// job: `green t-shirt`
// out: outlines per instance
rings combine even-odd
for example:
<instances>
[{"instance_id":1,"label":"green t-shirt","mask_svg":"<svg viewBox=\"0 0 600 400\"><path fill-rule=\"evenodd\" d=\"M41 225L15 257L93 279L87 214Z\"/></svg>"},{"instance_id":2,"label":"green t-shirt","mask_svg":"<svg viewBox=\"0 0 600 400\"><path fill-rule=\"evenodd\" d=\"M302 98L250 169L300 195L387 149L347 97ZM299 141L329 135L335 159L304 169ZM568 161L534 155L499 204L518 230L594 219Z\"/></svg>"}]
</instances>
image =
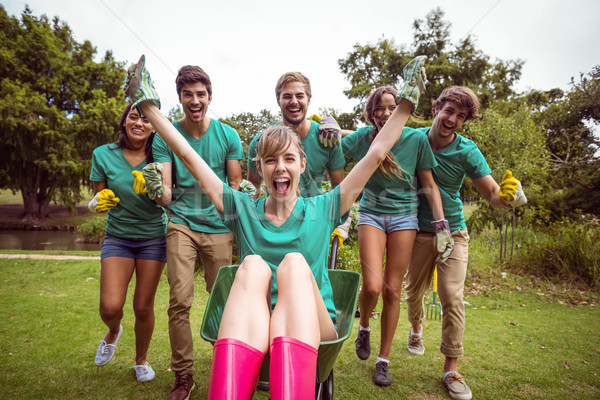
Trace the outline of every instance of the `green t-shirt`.
<instances>
[{"instance_id":1,"label":"green t-shirt","mask_svg":"<svg viewBox=\"0 0 600 400\"><path fill-rule=\"evenodd\" d=\"M114 236L124 238L156 238L166 235L166 216L163 208L154 203L145 195L137 195L133 190L133 184L135 179L132 174L133 170L141 171L146 164L146 160L142 161L139 165L133 166L128 162L118 144L107 144L94 149L92 157L92 165L89 179L93 182L106 182L107 188L112 190L121 201L113 208L108 211L106 232Z\"/></svg>"},{"instance_id":2,"label":"green t-shirt","mask_svg":"<svg viewBox=\"0 0 600 400\"><path fill-rule=\"evenodd\" d=\"M434 179L439 189L443 206L444 217L448 220L451 231L466 229L460 196L460 190L465 176L476 179L489 175L491 171L483 155L474 142L457 134L453 142L444 148L433 152L438 164L432 171ZM424 194L419 193L421 200L418 214L419 222L419 229L434 232L431 223L434 219L429 205L424 198ZM419 132L426 137L430 128L419 128Z\"/></svg>"},{"instance_id":3,"label":"green t-shirt","mask_svg":"<svg viewBox=\"0 0 600 400\"><path fill-rule=\"evenodd\" d=\"M326 148L319 141L318 123L310 120L311 126L307 135L301 142L306 156L306 170L301 174L300 187L301 195L306 198L315 196L323 193L322 187L324 171L336 171L344 167L345 161L342 151L338 146ZM248 153L248 170L256 173L257 171L255 158L257 153L256 147L258 139L262 132L253 138L249 146Z\"/></svg>"},{"instance_id":4,"label":"green t-shirt","mask_svg":"<svg viewBox=\"0 0 600 400\"><path fill-rule=\"evenodd\" d=\"M359 212L366 212L381 215L402 215L417 214L418 208L418 202L416 176L417 171L431 169L437 165L430 147L427 141L427 137L409 128L405 128L398 142L392 147L391 151L398 163L406 173L403 173L404 180L394 175L386 176L376 171L366 183L359 205ZM342 139L342 148L345 155L358 161L366 155L370 146L370 138L374 129L373 125L361 128Z\"/></svg>"},{"instance_id":5,"label":"green t-shirt","mask_svg":"<svg viewBox=\"0 0 600 400\"><path fill-rule=\"evenodd\" d=\"M157 134L153 144L153 155L156 162L171 162L173 183L172 200L168 206L169 212L169 219L173 222L186 225L195 231L207 233L225 233L229 231L223 224L215 207L183 163ZM216 120L212 119L208 129L201 138L195 138L184 130L179 121L175 121L173 125L223 182L227 181L226 160L240 160L244 158L243 150L239 136L233 128Z\"/></svg>"},{"instance_id":6,"label":"green t-shirt","mask_svg":"<svg viewBox=\"0 0 600 400\"><path fill-rule=\"evenodd\" d=\"M341 199L339 186L325 194L309 198L298 197L296 205L288 220L278 227L267 220L264 213L265 197L253 200L246 194L232 189L224 184L224 213L222 217L225 224L234 234L241 259L253 254L260 255L272 269L271 304L273 308L277 301L277 291L276 270L286 254L293 252L300 252L309 264L332 321L336 322L336 315L331 284L328 275L328 260L330 237L332 231L346 220L348 215L340 216Z\"/></svg>"}]
</instances>

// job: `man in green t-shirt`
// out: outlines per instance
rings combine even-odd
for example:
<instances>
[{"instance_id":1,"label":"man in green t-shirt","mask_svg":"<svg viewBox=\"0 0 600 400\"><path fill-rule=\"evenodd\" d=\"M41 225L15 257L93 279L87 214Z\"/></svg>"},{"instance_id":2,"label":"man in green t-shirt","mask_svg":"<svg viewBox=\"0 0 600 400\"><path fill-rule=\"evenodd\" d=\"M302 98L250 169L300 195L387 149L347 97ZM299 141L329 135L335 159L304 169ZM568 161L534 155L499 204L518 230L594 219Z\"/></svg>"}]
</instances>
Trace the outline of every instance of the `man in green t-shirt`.
<instances>
[{"instance_id":1,"label":"man in green t-shirt","mask_svg":"<svg viewBox=\"0 0 600 400\"><path fill-rule=\"evenodd\" d=\"M327 171L331 180L331 187L334 188L343 180L345 160L341 148L337 146L326 148L319 143L319 123L306 118L311 96L311 87L309 79L299 72L289 72L282 75L278 80L275 91L278 104L281 110L282 118L281 124L291 127L301 140L306 157L306 170L301 176L300 190L303 197L312 197L322 193L323 174ZM260 197L261 178L257 171L255 158L256 154L256 146L260 136L260 132L251 142L248 152L248 179L256 188L256 198Z\"/></svg>"},{"instance_id":2,"label":"man in green t-shirt","mask_svg":"<svg viewBox=\"0 0 600 400\"><path fill-rule=\"evenodd\" d=\"M490 167L474 142L456 133L466 121L480 118L478 98L470 88L454 86L445 89L433 104L434 118L432 127L419 129L422 135L426 135L438 165L432 169L434 179L440 191L444 211L454 242L454 250L446 262L437 262L438 280L438 291L443 310L441 351L445 356L443 381L452 399L471 399L472 395L462 376L458 372L457 362L464 352L462 344L465 321L463 292L468 260L468 244L469 238L462 211L460 192L464 177L469 176L479 193L495 208L523 205L527 201L519 183L508 170L499 186L492 177ZM423 298L431 283L436 264L436 237L432 227L433 214L421 190L418 214L419 228L406 278L406 297L409 321L411 325L407 347L412 354L423 355L425 349L422 343Z\"/></svg>"},{"instance_id":3,"label":"man in green t-shirt","mask_svg":"<svg viewBox=\"0 0 600 400\"><path fill-rule=\"evenodd\" d=\"M167 274L170 287L169 318L169 333L172 353L171 368L176 375L175 384L168 399L188 398L193 387L194 361L192 332L189 317L194 295L194 270L197 257L201 257L207 288L210 292L219 267L232 264L233 234L222 222L215 207L183 163L163 141L159 131L153 143L154 161L162 163L163 195L156 198L157 203L169 209L169 222L167 230ZM212 97L212 85L209 77L199 66L187 66L181 67L176 78L177 93L185 116L172 124L224 183L238 191L242 179L240 161L244 156L239 136L233 128L209 117L207 113Z\"/></svg>"}]
</instances>

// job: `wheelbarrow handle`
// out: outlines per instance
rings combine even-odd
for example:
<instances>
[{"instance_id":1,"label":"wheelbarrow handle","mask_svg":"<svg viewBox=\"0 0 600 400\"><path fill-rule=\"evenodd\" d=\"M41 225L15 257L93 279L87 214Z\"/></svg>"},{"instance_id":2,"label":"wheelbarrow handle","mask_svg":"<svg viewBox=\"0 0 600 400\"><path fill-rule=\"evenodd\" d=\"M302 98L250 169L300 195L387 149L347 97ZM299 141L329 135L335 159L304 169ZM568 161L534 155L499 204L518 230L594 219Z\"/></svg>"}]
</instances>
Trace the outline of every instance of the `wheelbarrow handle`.
<instances>
[{"instance_id":1,"label":"wheelbarrow handle","mask_svg":"<svg viewBox=\"0 0 600 400\"><path fill-rule=\"evenodd\" d=\"M329 269L333 270L335 268L337 257L337 251L339 244L339 238L335 235L331 243L330 255L329 264Z\"/></svg>"}]
</instances>

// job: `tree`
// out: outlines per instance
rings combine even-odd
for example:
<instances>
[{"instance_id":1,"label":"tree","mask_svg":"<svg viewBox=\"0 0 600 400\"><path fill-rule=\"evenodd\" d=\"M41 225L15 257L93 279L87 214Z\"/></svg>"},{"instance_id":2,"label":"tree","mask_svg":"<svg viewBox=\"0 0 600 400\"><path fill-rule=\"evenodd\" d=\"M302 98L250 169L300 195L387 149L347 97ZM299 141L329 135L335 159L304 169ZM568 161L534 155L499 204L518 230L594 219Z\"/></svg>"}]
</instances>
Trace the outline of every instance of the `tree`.
<instances>
[{"instance_id":1,"label":"tree","mask_svg":"<svg viewBox=\"0 0 600 400\"><path fill-rule=\"evenodd\" d=\"M501 238L500 261L512 257L515 243L514 230L517 223L525 227L529 227L534 223L541 221L537 217L544 212L544 208L539 206L541 201L548 191L548 172L549 159L548 154L544 151L545 139L543 128L536 123L528 107L522 107L515 112L508 116L503 116L492 107L486 111L482 119L465 125L465 135L477 144L492 170L492 177L499 183L507 169L512 171L515 177L520 180L528 200L527 206L517 208L495 209L485 200L479 196L476 197L477 208L473 213L468 221L469 229L475 232L482 230L491 222L499 232ZM512 227L512 234L509 242L508 227ZM510 256L508 253L510 243Z\"/></svg>"},{"instance_id":2,"label":"tree","mask_svg":"<svg viewBox=\"0 0 600 400\"><path fill-rule=\"evenodd\" d=\"M257 115L249 112L238 114L224 119L220 119L221 122L231 126L237 131L240 137L245 154L248 155L248 148L253 138L258 134L279 121L279 116L275 116L268 109L263 109ZM246 163L242 163L242 176L247 176L247 167Z\"/></svg>"},{"instance_id":3,"label":"tree","mask_svg":"<svg viewBox=\"0 0 600 400\"><path fill-rule=\"evenodd\" d=\"M344 59L337 60L341 71L352 86L344 93L350 98L357 98L361 103L354 109L357 115L363 107L370 92L379 86L388 85L398 87L402 80L402 68L416 55L427 55L426 71L430 82L416 111L425 119L432 119L431 104L425 99L435 99L444 88L451 85L462 85L471 87L480 97L484 109L496 100L508 99L515 94L513 87L520 77L523 61L513 60L490 62L489 57L475 47L474 40L469 34L455 45L450 42L450 24L444 20L444 12L438 7L429 13L424 20L416 19L413 24L414 38L410 48L405 45L396 46L393 40L382 38L374 45L354 45L353 51Z\"/></svg>"},{"instance_id":4,"label":"tree","mask_svg":"<svg viewBox=\"0 0 600 400\"><path fill-rule=\"evenodd\" d=\"M80 186L87 181L92 148L114 139L118 118L125 105L120 87L125 72L123 63L115 61L111 52L107 52L101 62L93 61L96 50L88 40L82 43L76 42L68 25L55 17L51 23L45 15L36 18L27 6L19 19L8 16L4 8L0 5L0 119L0 140L5 157L0 167L1 187L21 192L24 203L24 218L31 220L46 217L50 200L60 201L72 208L81 199Z\"/></svg>"},{"instance_id":5,"label":"tree","mask_svg":"<svg viewBox=\"0 0 600 400\"><path fill-rule=\"evenodd\" d=\"M598 156L600 142L594 134L594 128L600 121L600 66L595 66L588 75L581 74L578 81L572 78L570 91L565 92L559 89L554 89L545 92L531 91L519 98L518 102L532 105L535 111L534 115L536 123L544 128L546 143L544 151L549 155L551 161L549 165L550 179L549 184L551 188L549 195L544 198L543 206L551 211L552 220L561 220L566 216L574 216L582 212L597 214L600 207L600 160Z\"/></svg>"}]
</instances>

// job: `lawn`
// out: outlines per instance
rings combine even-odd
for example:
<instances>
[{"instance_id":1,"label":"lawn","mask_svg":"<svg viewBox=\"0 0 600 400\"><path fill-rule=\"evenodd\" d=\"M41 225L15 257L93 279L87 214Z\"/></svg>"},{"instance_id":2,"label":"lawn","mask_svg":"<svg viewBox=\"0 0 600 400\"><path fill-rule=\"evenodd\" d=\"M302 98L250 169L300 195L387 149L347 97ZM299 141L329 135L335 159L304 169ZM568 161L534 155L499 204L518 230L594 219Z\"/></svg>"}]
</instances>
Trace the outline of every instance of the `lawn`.
<instances>
[{"instance_id":1,"label":"lawn","mask_svg":"<svg viewBox=\"0 0 600 400\"><path fill-rule=\"evenodd\" d=\"M93 359L98 343L106 331L98 315L99 261L78 261L0 259L0 399L166 399L173 383L173 374L169 372L170 352L167 323L168 284L164 275L156 299L156 326L148 359L157 373L155 380L144 384L138 383L131 368L134 358L133 313L131 309L132 292L128 297L123 323L124 332L113 360L103 368L95 367ZM598 293L550 284L528 277L515 276L511 273L503 280L499 273L482 276L475 273L470 276L465 294L467 322L464 343L466 355L459 365L477 399L547 399L600 398L600 308L597 304ZM439 351L440 321L425 321L425 356L411 356L405 348L408 329L404 304L391 358L392 387L380 388L371 383L375 359L361 361L355 356L353 342L358 324L355 320L351 338L344 345L335 365L335 396L339 399L449 399L440 381L443 358ZM200 338L199 330L207 298L202 278L197 276L196 295L191 315L195 342L197 390L192 395L193 400L206 398L212 348ZM374 349L380 335L378 321L372 320ZM266 392L257 392L255 399L268 399Z\"/></svg>"}]
</instances>

